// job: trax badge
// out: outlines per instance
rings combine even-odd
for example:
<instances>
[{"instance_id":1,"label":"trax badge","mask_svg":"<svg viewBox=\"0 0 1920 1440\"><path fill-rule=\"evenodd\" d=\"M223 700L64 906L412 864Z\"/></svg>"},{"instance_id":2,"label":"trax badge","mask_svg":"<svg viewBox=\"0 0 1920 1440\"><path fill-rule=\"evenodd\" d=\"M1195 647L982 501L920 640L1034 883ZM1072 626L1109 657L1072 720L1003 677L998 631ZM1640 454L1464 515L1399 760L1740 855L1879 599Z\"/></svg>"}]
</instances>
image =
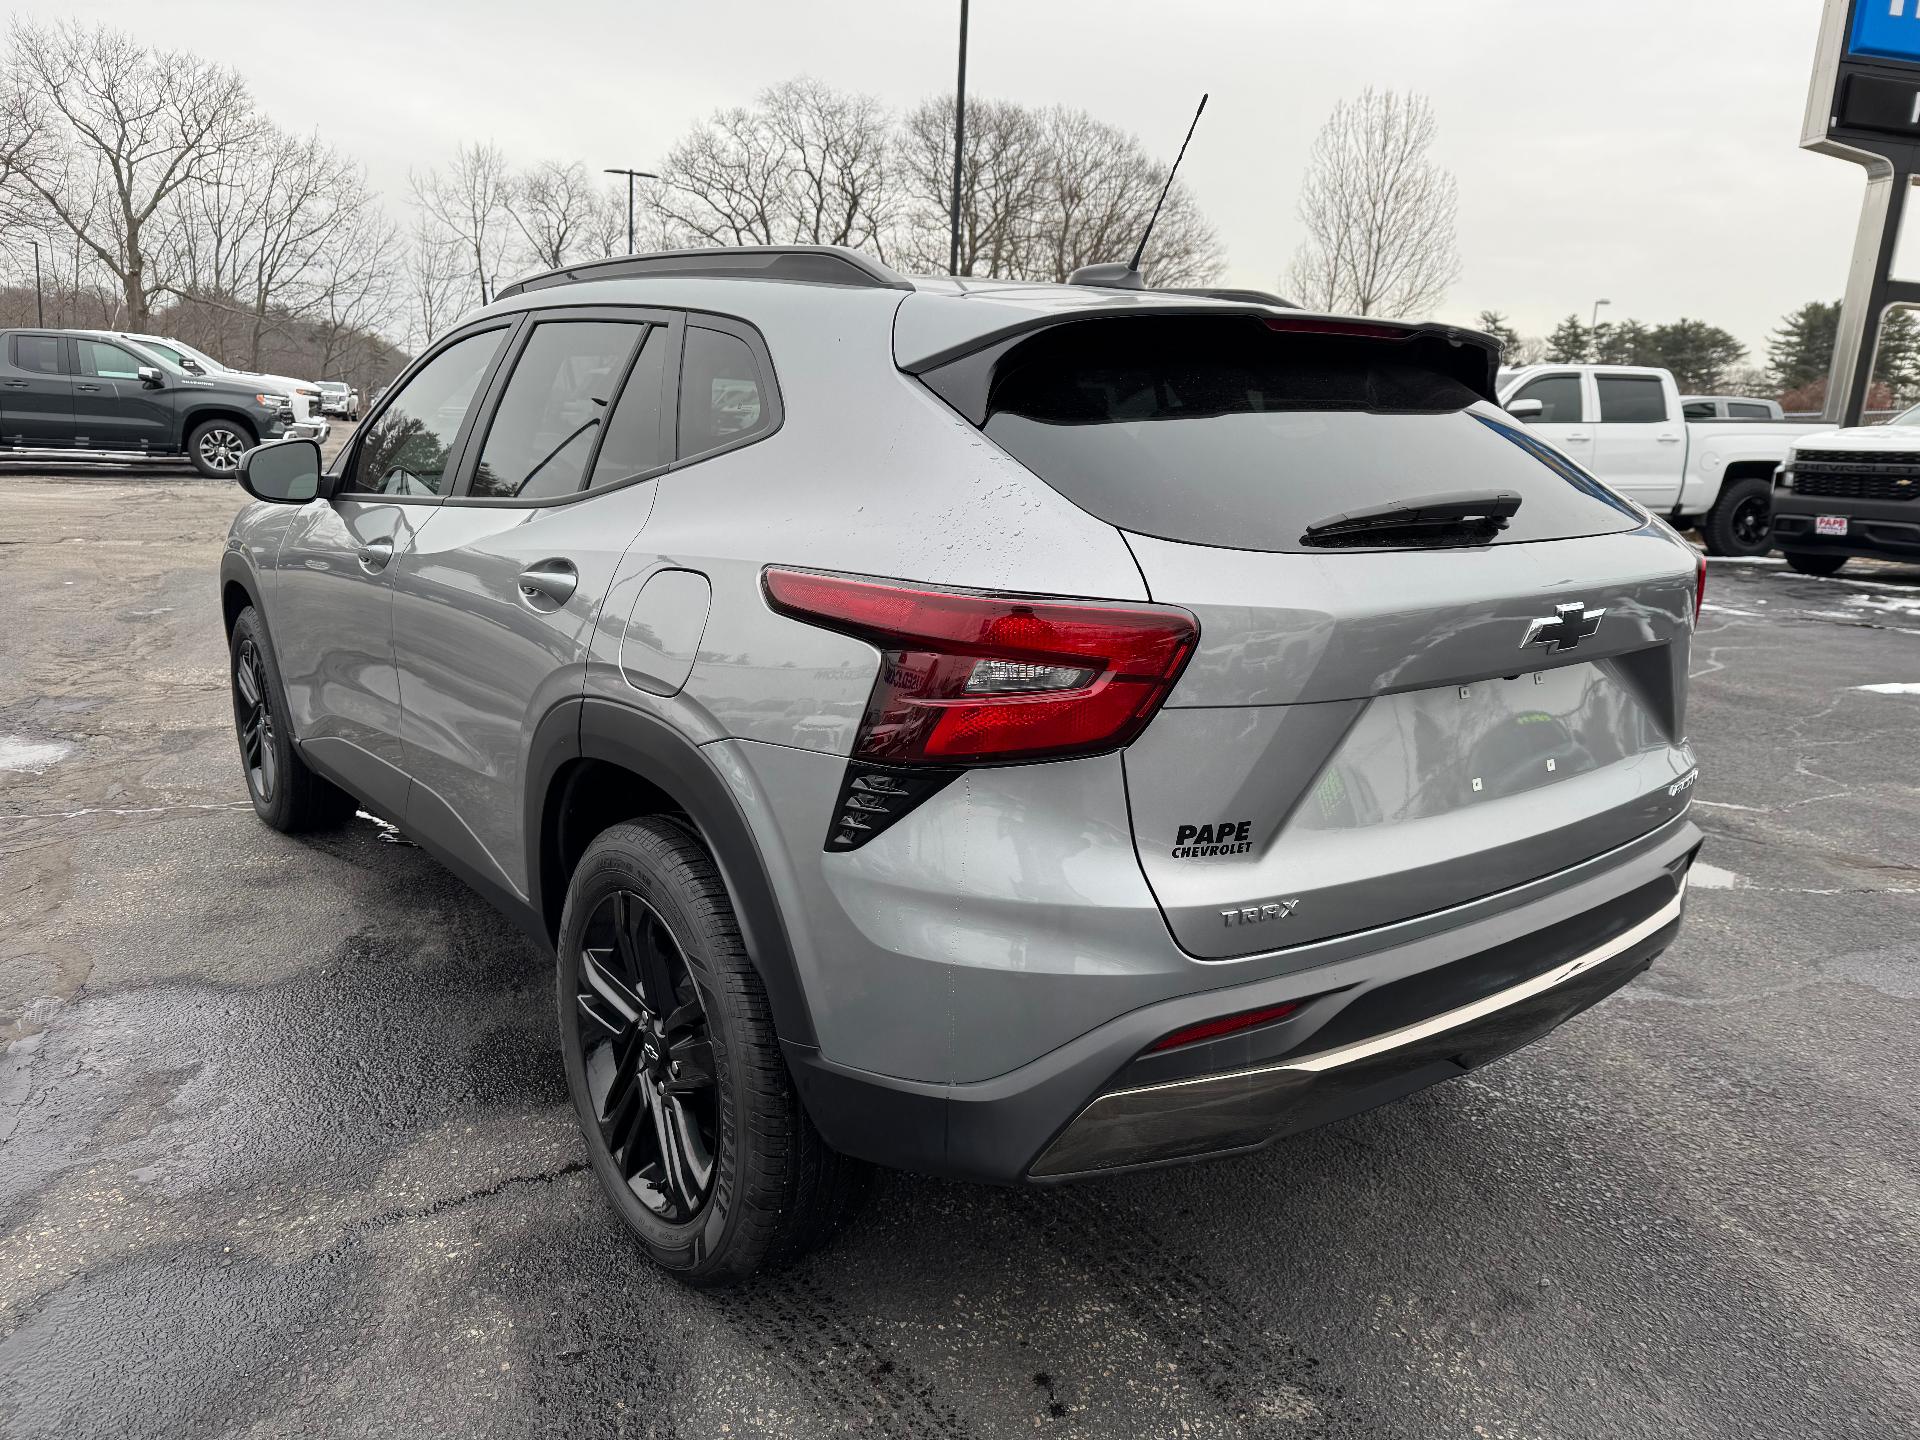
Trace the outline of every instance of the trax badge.
<instances>
[{"instance_id":1,"label":"trax badge","mask_svg":"<svg viewBox=\"0 0 1920 1440\"><path fill-rule=\"evenodd\" d=\"M1574 648L1581 640L1595 634L1605 613L1604 608L1587 610L1582 602L1570 602L1558 605L1554 616L1537 618L1530 621L1526 635L1520 647L1524 649L1536 644L1546 644L1552 653Z\"/></svg>"},{"instance_id":2,"label":"trax badge","mask_svg":"<svg viewBox=\"0 0 1920 1440\"><path fill-rule=\"evenodd\" d=\"M1297 898L1221 911L1223 922L1227 927L1256 924L1291 917L1299 902Z\"/></svg>"}]
</instances>

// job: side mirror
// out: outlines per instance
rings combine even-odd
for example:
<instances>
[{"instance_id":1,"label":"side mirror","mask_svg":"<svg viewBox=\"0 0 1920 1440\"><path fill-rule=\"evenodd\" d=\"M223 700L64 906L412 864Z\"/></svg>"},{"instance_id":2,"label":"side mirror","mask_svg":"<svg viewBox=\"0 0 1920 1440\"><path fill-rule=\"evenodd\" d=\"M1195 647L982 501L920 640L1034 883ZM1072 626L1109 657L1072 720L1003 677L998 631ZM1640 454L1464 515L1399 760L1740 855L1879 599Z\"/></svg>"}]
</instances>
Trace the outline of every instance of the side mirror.
<instances>
[{"instance_id":1,"label":"side mirror","mask_svg":"<svg viewBox=\"0 0 1920 1440\"><path fill-rule=\"evenodd\" d=\"M321 485L321 460L319 444L309 439L291 439L255 447L242 455L237 477L243 488L256 499L272 503L304 504L319 497Z\"/></svg>"},{"instance_id":2,"label":"side mirror","mask_svg":"<svg viewBox=\"0 0 1920 1440\"><path fill-rule=\"evenodd\" d=\"M144 387L154 389L161 388L163 383L161 373L157 367L149 366L139 366L136 371L137 377Z\"/></svg>"},{"instance_id":3,"label":"side mirror","mask_svg":"<svg viewBox=\"0 0 1920 1440\"><path fill-rule=\"evenodd\" d=\"M1521 399L1510 402L1505 408L1509 414L1523 421L1539 420L1544 414L1545 407L1543 401L1536 399Z\"/></svg>"}]
</instances>

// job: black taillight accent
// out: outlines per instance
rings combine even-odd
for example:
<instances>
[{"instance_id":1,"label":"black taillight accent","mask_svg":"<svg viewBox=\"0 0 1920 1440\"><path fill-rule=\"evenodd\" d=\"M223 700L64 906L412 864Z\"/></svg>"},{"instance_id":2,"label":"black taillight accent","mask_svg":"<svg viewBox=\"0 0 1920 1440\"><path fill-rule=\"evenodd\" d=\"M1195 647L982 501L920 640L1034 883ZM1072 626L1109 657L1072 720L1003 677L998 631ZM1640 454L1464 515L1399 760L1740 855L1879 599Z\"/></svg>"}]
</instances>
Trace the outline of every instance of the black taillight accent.
<instances>
[{"instance_id":1,"label":"black taillight accent","mask_svg":"<svg viewBox=\"0 0 1920 1440\"><path fill-rule=\"evenodd\" d=\"M846 770L824 846L829 853L857 850L907 815L963 773L958 769L884 767L853 761Z\"/></svg>"}]
</instances>

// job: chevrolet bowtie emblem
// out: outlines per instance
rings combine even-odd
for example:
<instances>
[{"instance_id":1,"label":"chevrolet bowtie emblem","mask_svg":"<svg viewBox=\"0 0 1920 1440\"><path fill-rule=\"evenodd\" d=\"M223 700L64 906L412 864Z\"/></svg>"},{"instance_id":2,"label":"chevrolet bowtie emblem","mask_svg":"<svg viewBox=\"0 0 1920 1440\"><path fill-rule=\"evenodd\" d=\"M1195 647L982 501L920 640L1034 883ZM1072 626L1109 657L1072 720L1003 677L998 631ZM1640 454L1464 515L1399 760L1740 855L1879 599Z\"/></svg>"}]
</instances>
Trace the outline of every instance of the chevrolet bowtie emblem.
<instances>
[{"instance_id":1,"label":"chevrolet bowtie emblem","mask_svg":"<svg viewBox=\"0 0 1920 1440\"><path fill-rule=\"evenodd\" d=\"M1532 619L1520 648L1524 649L1537 644L1546 644L1552 653L1574 648L1583 639L1595 634L1605 613L1604 608L1587 609L1581 601L1557 605L1554 616Z\"/></svg>"}]
</instances>

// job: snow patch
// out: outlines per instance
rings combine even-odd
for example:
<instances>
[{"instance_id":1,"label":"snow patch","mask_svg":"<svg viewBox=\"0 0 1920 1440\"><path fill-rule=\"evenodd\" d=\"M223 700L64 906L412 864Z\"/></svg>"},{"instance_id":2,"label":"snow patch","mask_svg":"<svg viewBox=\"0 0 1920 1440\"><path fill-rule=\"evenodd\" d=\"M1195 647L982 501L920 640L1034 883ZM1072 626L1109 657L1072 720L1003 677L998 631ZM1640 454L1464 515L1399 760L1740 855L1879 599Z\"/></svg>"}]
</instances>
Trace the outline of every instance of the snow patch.
<instances>
[{"instance_id":1,"label":"snow patch","mask_svg":"<svg viewBox=\"0 0 1920 1440\"><path fill-rule=\"evenodd\" d=\"M1688 871L1688 885L1708 889L1726 889L1743 888L1749 883L1742 877L1732 872L1704 862L1695 861Z\"/></svg>"},{"instance_id":2,"label":"snow patch","mask_svg":"<svg viewBox=\"0 0 1920 1440\"><path fill-rule=\"evenodd\" d=\"M1863 692L1886 695L1911 695L1920 696L1920 682L1890 682L1852 687Z\"/></svg>"},{"instance_id":3,"label":"snow patch","mask_svg":"<svg viewBox=\"0 0 1920 1440\"><path fill-rule=\"evenodd\" d=\"M65 757L72 749L72 745L56 742L33 742L17 736L0 736L0 771L13 771L38 774Z\"/></svg>"}]
</instances>

